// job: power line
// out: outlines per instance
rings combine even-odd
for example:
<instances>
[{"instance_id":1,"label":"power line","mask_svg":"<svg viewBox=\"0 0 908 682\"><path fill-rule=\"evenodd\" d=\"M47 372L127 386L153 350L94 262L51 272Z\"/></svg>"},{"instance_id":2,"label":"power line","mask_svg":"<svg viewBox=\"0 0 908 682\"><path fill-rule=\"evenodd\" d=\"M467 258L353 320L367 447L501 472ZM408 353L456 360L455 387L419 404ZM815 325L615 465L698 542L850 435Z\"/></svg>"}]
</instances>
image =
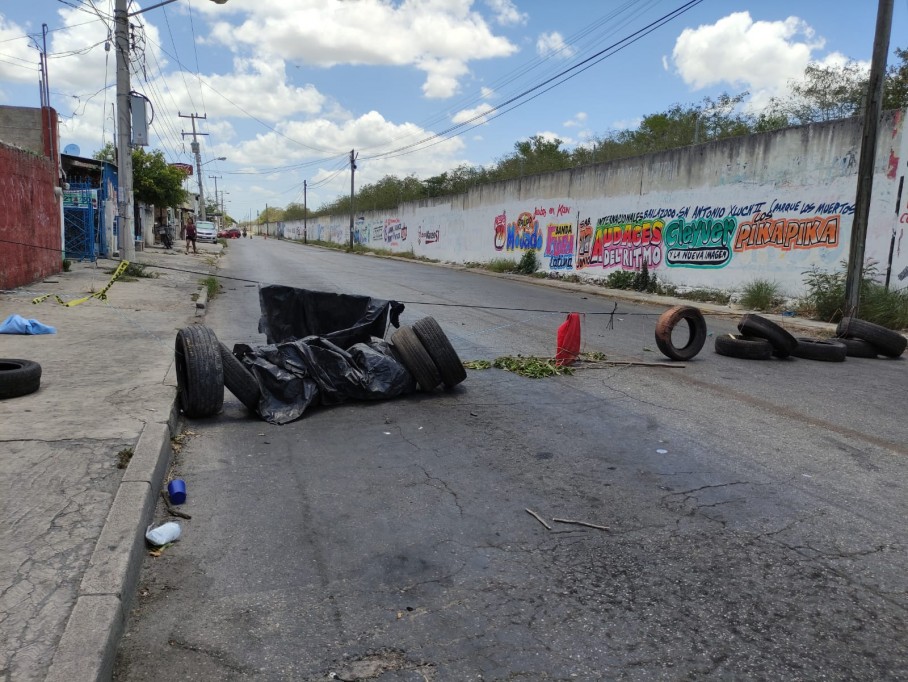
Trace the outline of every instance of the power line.
<instances>
[{"instance_id":1,"label":"power line","mask_svg":"<svg viewBox=\"0 0 908 682\"><path fill-rule=\"evenodd\" d=\"M631 44L701 3L704 0L689 0L688 2L622 39L535 85L527 89L484 112L408 145L386 152L367 157L363 160L369 160L401 156L405 150L421 151L414 148L429 142L451 139L445 136L456 131L458 135L466 131L468 125L477 121L484 122L492 112L498 111L511 104L573 72L577 72L554 85L558 85L598 63L603 59ZM501 113L506 113L516 107L512 107ZM577 69L587 64L581 71Z\"/></svg>"}]
</instances>

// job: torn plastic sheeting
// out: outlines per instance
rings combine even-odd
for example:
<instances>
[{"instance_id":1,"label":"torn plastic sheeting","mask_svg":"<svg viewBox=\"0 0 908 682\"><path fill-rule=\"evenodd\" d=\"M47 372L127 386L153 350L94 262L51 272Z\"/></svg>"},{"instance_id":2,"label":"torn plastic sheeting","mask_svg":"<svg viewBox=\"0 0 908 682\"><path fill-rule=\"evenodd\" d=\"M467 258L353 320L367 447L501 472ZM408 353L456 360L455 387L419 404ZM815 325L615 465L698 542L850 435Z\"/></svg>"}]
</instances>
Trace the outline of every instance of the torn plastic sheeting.
<instances>
[{"instance_id":1,"label":"torn plastic sheeting","mask_svg":"<svg viewBox=\"0 0 908 682\"><path fill-rule=\"evenodd\" d=\"M366 296L316 291L280 285L267 285L259 290L261 317L259 323L259 332L265 334L269 345L318 335L342 348L348 348L357 343L366 343L373 337L383 338L387 328L390 311L392 323L397 326L396 319L404 307L398 303Z\"/></svg>"},{"instance_id":2,"label":"torn plastic sheeting","mask_svg":"<svg viewBox=\"0 0 908 682\"><path fill-rule=\"evenodd\" d=\"M374 400L391 398L415 391L415 381L393 354L390 345L375 337L368 343L354 344L347 352L324 337L311 336L300 340L257 346L235 344L234 353L257 378L262 392L258 413L264 420L276 424L284 424L300 418L309 407L318 404L333 405L352 400Z\"/></svg>"},{"instance_id":3,"label":"torn plastic sheeting","mask_svg":"<svg viewBox=\"0 0 908 682\"><path fill-rule=\"evenodd\" d=\"M56 330L53 326L46 325L34 319L27 319L17 314L10 314L0 325L0 334L12 334L31 335L52 334L56 334Z\"/></svg>"}]
</instances>

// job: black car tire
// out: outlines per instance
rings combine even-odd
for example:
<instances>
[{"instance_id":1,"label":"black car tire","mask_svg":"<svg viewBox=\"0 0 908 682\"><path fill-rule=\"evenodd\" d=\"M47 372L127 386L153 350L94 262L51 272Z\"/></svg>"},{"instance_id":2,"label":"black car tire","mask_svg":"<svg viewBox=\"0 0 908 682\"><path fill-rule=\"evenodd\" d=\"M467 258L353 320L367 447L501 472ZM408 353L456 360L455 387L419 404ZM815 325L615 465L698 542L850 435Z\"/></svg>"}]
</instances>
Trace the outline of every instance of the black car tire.
<instances>
[{"instance_id":1,"label":"black car tire","mask_svg":"<svg viewBox=\"0 0 908 682\"><path fill-rule=\"evenodd\" d=\"M842 343L837 340L830 340L802 337L797 337L798 345L793 354L794 357L810 360L832 362L845 362L847 354L847 347Z\"/></svg>"},{"instance_id":2,"label":"black car tire","mask_svg":"<svg viewBox=\"0 0 908 682\"><path fill-rule=\"evenodd\" d=\"M726 356L741 359L764 360L772 359L773 347L770 342L762 338L746 337L738 335L727 334L715 337L715 353Z\"/></svg>"},{"instance_id":3,"label":"black car tire","mask_svg":"<svg viewBox=\"0 0 908 682\"><path fill-rule=\"evenodd\" d=\"M223 368L224 382L225 387L251 412L257 413L259 401L261 396L261 390L256 378L228 348L224 343L219 343L220 355Z\"/></svg>"},{"instance_id":4,"label":"black car tire","mask_svg":"<svg viewBox=\"0 0 908 682\"><path fill-rule=\"evenodd\" d=\"M213 416L222 410L224 391L224 377L218 338L210 328L200 325L195 325L180 329L177 333L175 344L175 357L180 406L186 415L193 418Z\"/></svg>"},{"instance_id":5,"label":"black car tire","mask_svg":"<svg viewBox=\"0 0 908 682\"><path fill-rule=\"evenodd\" d=\"M0 358L0 399L8 399L27 395L39 389L42 370L40 364L33 361L21 359L10 359Z\"/></svg>"},{"instance_id":6,"label":"black car tire","mask_svg":"<svg viewBox=\"0 0 908 682\"><path fill-rule=\"evenodd\" d=\"M840 337L835 340L846 345L846 352L847 356L851 357L875 359L879 354L877 347L869 342L862 339L847 337Z\"/></svg>"},{"instance_id":7,"label":"black car tire","mask_svg":"<svg viewBox=\"0 0 908 682\"><path fill-rule=\"evenodd\" d=\"M774 355L781 358L789 357L795 350L798 344L797 339L781 326L763 317L753 314L745 314L737 326L742 335L766 339L772 346Z\"/></svg>"},{"instance_id":8,"label":"black car tire","mask_svg":"<svg viewBox=\"0 0 908 682\"><path fill-rule=\"evenodd\" d=\"M900 357L908 345L908 339L900 333L879 325L852 317L844 317L838 324L836 330L837 336L847 336L862 339L874 345L878 350L880 354L890 357Z\"/></svg>"},{"instance_id":9,"label":"black car tire","mask_svg":"<svg viewBox=\"0 0 908 682\"><path fill-rule=\"evenodd\" d=\"M403 325L393 333L391 339L405 367L413 376L420 388L426 392L432 392L441 382L441 377L435 364L430 356L411 327Z\"/></svg>"},{"instance_id":10,"label":"black car tire","mask_svg":"<svg viewBox=\"0 0 908 682\"><path fill-rule=\"evenodd\" d=\"M701 352L707 336L706 322L701 311L697 307L680 305L673 307L663 313L658 319L655 330L655 340L658 347L665 356L673 360L686 361L691 359ZM683 347L677 348L672 341L672 333L676 325L683 320L686 322L689 328L689 337L687 342Z\"/></svg>"},{"instance_id":11,"label":"black car tire","mask_svg":"<svg viewBox=\"0 0 908 682\"><path fill-rule=\"evenodd\" d=\"M413 330L432 359L438 370L442 381L447 388L451 388L465 380L467 375L463 364L449 340L436 320L431 317L425 317L413 324Z\"/></svg>"}]
</instances>

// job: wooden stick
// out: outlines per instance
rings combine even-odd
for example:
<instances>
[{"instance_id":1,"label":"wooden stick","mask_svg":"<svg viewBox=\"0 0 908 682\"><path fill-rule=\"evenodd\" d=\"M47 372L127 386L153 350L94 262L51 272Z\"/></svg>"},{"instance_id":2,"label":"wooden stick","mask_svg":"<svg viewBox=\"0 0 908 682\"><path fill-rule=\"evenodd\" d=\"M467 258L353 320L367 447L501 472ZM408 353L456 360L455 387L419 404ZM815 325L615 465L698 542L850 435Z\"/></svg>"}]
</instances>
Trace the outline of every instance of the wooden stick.
<instances>
[{"instance_id":1,"label":"wooden stick","mask_svg":"<svg viewBox=\"0 0 908 682\"><path fill-rule=\"evenodd\" d=\"M552 528L540 515L528 508L524 510L535 518L544 526L549 530L552 530Z\"/></svg>"},{"instance_id":2,"label":"wooden stick","mask_svg":"<svg viewBox=\"0 0 908 682\"><path fill-rule=\"evenodd\" d=\"M186 519L192 519L191 515L188 514L179 510L174 509L169 500L165 491L163 489L160 494L170 515Z\"/></svg>"},{"instance_id":3,"label":"wooden stick","mask_svg":"<svg viewBox=\"0 0 908 682\"><path fill-rule=\"evenodd\" d=\"M595 524L582 521L557 518L553 518L553 521L561 523L579 525L598 529L603 530L610 530L610 528L605 526Z\"/></svg>"}]
</instances>

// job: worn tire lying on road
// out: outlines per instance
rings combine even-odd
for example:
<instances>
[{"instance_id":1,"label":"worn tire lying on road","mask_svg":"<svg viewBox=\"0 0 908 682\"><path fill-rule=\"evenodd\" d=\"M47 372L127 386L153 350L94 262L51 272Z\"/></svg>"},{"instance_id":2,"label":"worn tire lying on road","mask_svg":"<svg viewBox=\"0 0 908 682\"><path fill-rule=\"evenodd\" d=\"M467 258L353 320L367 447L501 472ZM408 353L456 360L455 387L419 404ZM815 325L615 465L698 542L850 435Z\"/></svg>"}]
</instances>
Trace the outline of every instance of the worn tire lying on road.
<instances>
[{"instance_id":1,"label":"worn tire lying on road","mask_svg":"<svg viewBox=\"0 0 908 682\"><path fill-rule=\"evenodd\" d=\"M261 396L261 390L256 378L224 344L219 342L220 357L222 364L225 387L250 411L257 413L259 401Z\"/></svg>"},{"instance_id":2,"label":"worn tire lying on road","mask_svg":"<svg viewBox=\"0 0 908 682\"><path fill-rule=\"evenodd\" d=\"M908 345L908 339L900 333L879 325L852 317L844 317L838 324L836 330L837 336L862 339L874 345L880 354L890 357L899 357L905 350Z\"/></svg>"},{"instance_id":3,"label":"worn tire lying on road","mask_svg":"<svg viewBox=\"0 0 908 682\"><path fill-rule=\"evenodd\" d=\"M707 336L706 322L702 313L697 307L680 305L671 308L663 313L658 319L655 330L655 340L658 347L665 356L673 360L686 361L696 356L701 351ZM672 338L672 333L677 324L682 320L687 323L689 330L688 342L680 348L674 345Z\"/></svg>"},{"instance_id":4,"label":"worn tire lying on road","mask_svg":"<svg viewBox=\"0 0 908 682\"><path fill-rule=\"evenodd\" d=\"M445 334L435 319L431 317L425 317L413 324L413 330L437 368L442 381L447 388L452 388L466 379L466 371L459 357Z\"/></svg>"},{"instance_id":5,"label":"worn tire lying on road","mask_svg":"<svg viewBox=\"0 0 908 682\"><path fill-rule=\"evenodd\" d=\"M771 359L773 352L773 346L766 339L730 334L715 337L715 353L722 355L742 359L767 360Z\"/></svg>"},{"instance_id":6,"label":"worn tire lying on road","mask_svg":"<svg viewBox=\"0 0 908 682\"><path fill-rule=\"evenodd\" d=\"M767 340L773 348L773 355L782 358L788 357L796 350L798 343L797 339L781 326L763 317L753 314L745 314L737 326L742 335L761 338Z\"/></svg>"},{"instance_id":7,"label":"worn tire lying on road","mask_svg":"<svg viewBox=\"0 0 908 682\"><path fill-rule=\"evenodd\" d=\"M869 342L862 339L847 337L837 337L835 340L846 346L846 355L850 357L865 358L869 358L874 359L878 357L879 353L876 347Z\"/></svg>"},{"instance_id":8,"label":"worn tire lying on road","mask_svg":"<svg viewBox=\"0 0 908 682\"><path fill-rule=\"evenodd\" d=\"M180 329L177 333L175 344L175 359L180 405L184 413L189 417L206 417L215 415L222 409L224 393L224 376L218 339L211 328L200 325L194 325Z\"/></svg>"},{"instance_id":9,"label":"worn tire lying on road","mask_svg":"<svg viewBox=\"0 0 908 682\"><path fill-rule=\"evenodd\" d=\"M837 340L831 340L803 337L797 337L798 345L793 354L794 357L818 361L837 362L845 362L848 348Z\"/></svg>"},{"instance_id":10,"label":"worn tire lying on road","mask_svg":"<svg viewBox=\"0 0 908 682\"><path fill-rule=\"evenodd\" d=\"M403 325L393 333L391 340L400 357L403 364L412 375L421 389L426 392L432 392L441 382L441 377L435 364L430 356L411 327Z\"/></svg>"},{"instance_id":11,"label":"worn tire lying on road","mask_svg":"<svg viewBox=\"0 0 908 682\"><path fill-rule=\"evenodd\" d=\"M8 399L23 396L37 391L40 385L41 367L37 362L21 359L10 359L0 358L0 399Z\"/></svg>"}]
</instances>

